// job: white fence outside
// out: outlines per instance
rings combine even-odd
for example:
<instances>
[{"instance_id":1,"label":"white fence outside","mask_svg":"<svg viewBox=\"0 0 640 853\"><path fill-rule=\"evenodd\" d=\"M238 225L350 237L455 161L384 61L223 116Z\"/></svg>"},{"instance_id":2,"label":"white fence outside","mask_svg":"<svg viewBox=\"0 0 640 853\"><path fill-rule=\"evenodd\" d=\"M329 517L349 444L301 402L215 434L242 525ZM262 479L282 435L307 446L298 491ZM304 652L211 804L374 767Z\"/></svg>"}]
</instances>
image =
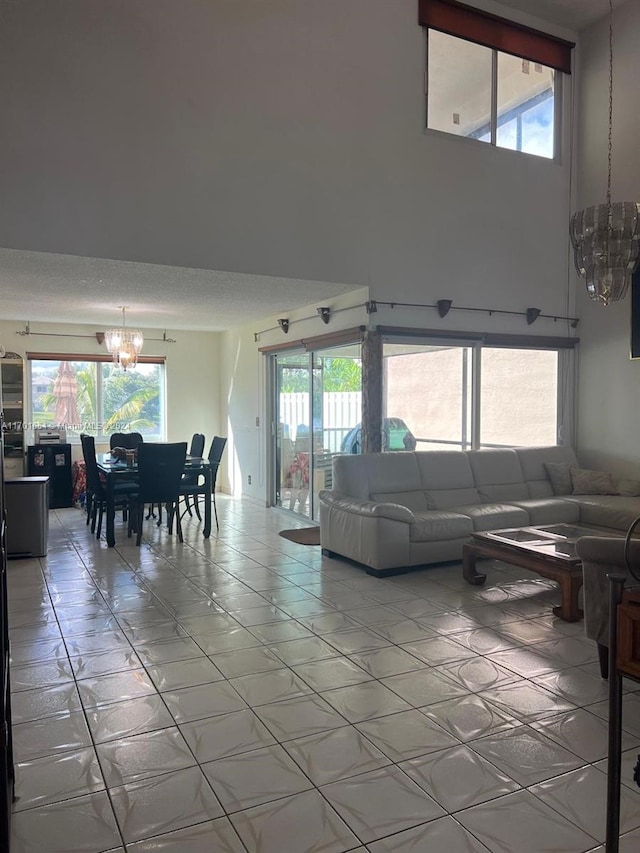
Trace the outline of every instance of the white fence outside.
<instances>
[{"instance_id":1,"label":"white fence outside","mask_svg":"<svg viewBox=\"0 0 640 853\"><path fill-rule=\"evenodd\" d=\"M329 392L322 395L322 424L313 424L316 430L322 429L322 448L328 451L338 452L343 438L351 428L360 423L361 417L361 392ZM295 441L299 432L306 432L311 421L309 408L310 398L308 393L281 393L279 400L279 416L281 435Z\"/></svg>"}]
</instances>

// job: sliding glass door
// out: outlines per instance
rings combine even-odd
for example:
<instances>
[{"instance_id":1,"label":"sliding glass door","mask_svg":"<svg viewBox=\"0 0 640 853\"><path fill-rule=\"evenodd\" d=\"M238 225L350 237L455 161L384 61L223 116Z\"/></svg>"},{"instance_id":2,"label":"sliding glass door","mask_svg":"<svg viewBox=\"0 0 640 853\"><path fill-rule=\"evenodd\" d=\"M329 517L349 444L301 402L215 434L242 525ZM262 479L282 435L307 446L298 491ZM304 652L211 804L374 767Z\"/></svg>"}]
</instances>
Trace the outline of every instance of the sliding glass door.
<instances>
[{"instance_id":1,"label":"sliding glass door","mask_svg":"<svg viewBox=\"0 0 640 853\"><path fill-rule=\"evenodd\" d=\"M318 494L322 489L331 487L332 459L337 454L351 451L345 448L346 437L359 429L361 417L361 379L360 344L354 344L315 351L288 352L272 356L273 397L273 503L314 520L318 519Z\"/></svg>"},{"instance_id":2,"label":"sliding glass door","mask_svg":"<svg viewBox=\"0 0 640 853\"><path fill-rule=\"evenodd\" d=\"M560 424L570 421L566 376L570 376L570 350L483 346L481 341L436 341L425 339L385 339L382 353L383 402L381 446L383 451L430 450L464 450L469 448L555 445ZM332 487L332 462L336 455L362 452L362 372L360 343L322 349L290 351L271 355L272 403L271 503L315 521L318 517L319 491Z\"/></svg>"},{"instance_id":3,"label":"sliding glass door","mask_svg":"<svg viewBox=\"0 0 640 853\"><path fill-rule=\"evenodd\" d=\"M308 352L274 356L275 372L275 504L305 515L309 515L309 482L311 435L311 366Z\"/></svg>"}]
</instances>

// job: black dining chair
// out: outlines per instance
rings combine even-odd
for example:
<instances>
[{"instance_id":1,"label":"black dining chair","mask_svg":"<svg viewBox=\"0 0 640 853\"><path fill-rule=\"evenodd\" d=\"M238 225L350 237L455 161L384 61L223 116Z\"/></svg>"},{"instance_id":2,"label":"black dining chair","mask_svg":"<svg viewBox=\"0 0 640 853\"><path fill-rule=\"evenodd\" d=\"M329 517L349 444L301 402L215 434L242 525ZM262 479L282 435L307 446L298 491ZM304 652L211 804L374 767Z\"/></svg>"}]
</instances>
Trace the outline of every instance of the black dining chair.
<instances>
[{"instance_id":1,"label":"black dining chair","mask_svg":"<svg viewBox=\"0 0 640 853\"><path fill-rule=\"evenodd\" d=\"M95 437L85 434L81 434L81 443L86 472L86 489L87 499L86 503L87 519L87 525L91 522L91 533L96 532L96 538L100 538L102 526L102 522L107 500L107 492L106 487L100 477L95 448ZM136 484L130 481L124 481L114 484L114 500L115 508L127 510L130 498L137 489Z\"/></svg>"},{"instance_id":2,"label":"black dining chair","mask_svg":"<svg viewBox=\"0 0 640 853\"><path fill-rule=\"evenodd\" d=\"M217 474L222 456L228 439L225 437L214 436L208 455L211 471L211 489L216 525L219 530L219 526L215 496L215 489ZM194 499L194 508L199 519L201 518L198 507L198 502L201 497L205 497L207 493L204 484L198 482L195 487L181 486L180 496L186 498L188 496ZM184 509L182 515L188 510Z\"/></svg>"},{"instance_id":3,"label":"black dining chair","mask_svg":"<svg viewBox=\"0 0 640 853\"><path fill-rule=\"evenodd\" d=\"M204 452L205 440L204 434L196 433L192 437L188 453L190 457L202 458ZM198 481L198 474L194 472L186 472L182 478L181 485L197 485ZM155 505L151 504L149 507L146 519L156 518ZM157 523L159 527L162 522L162 508L160 504L158 507L158 519ZM190 516L192 516L191 506L189 504L189 499L185 497L185 502L186 508ZM197 505L195 507L199 519L200 517Z\"/></svg>"},{"instance_id":4,"label":"black dining chair","mask_svg":"<svg viewBox=\"0 0 640 853\"><path fill-rule=\"evenodd\" d=\"M166 504L169 523L169 532L172 532L172 521L175 515L179 542L183 541L178 505L180 497L180 485L185 465L187 446L186 442L164 444L142 443L138 448L138 458L137 462L138 480L136 492L130 499L133 507L130 513L129 536L135 528L137 536L135 544L140 546L145 504Z\"/></svg>"},{"instance_id":5,"label":"black dining chair","mask_svg":"<svg viewBox=\"0 0 640 853\"><path fill-rule=\"evenodd\" d=\"M120 447L125 449L134 450L144 441L142 434L138 432L122 433L124 432L116 432L110 435L110 447L111 451L115 447Z\"/></svg>"},{"instance_id":6,"label":"black dining chair","mask_svg":"<svg viewBox=\"0 0 640 853\"><path fill-rule=\"evenodd\" d=\"M191 517L192 513L190 494L183 494L182 489L186 487L197 487L198 483L198 472L188 472L183 475L181 483L181 497L184 497L185 503L185 509ZM192 436L189 452L189 456L196 458L200 458L204 455L205 438L204 434L197 433ZM201 520L199 509L197 504L197 500L194 500L194 507L197 517Z\"/></svg>"}]
</instances>

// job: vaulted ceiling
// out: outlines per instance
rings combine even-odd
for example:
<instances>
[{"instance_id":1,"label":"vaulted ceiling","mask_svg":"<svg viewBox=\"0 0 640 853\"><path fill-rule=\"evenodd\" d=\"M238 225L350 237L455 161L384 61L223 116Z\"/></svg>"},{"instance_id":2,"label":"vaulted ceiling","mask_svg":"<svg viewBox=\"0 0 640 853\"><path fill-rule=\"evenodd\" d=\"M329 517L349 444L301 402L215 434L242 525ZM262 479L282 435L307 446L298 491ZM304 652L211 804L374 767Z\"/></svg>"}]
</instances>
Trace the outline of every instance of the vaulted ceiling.
<instances>
[{"instance_id":1,"label":"vaulted ceiling","mask_svg":"<svg viewBox=\"0 0 640 853\"><path fill-rule=\"evenodd\" d=\"M311 281L299 278L228 272L196 268L81 257L70 254L29 251L31 247L6 241L0 230L0 266L1 320L108 323L119 305L127 304L132 322L143 327L221 330L316 302L320 304L357 286L348 282ZM608 0L500 0L503 5L577 32L608 12ZM52 111L51 122L65 121L64 109L56 113ZM41 162L42 174L35 179L46 178L47 162ZM11 134L11 125L5 125L4 135ZM15 140L16 151L25 140ZM46 109L45 105L36 103L36 109ZM177 115L181 108L176 101Z\"/></svg>"}]
</instances>

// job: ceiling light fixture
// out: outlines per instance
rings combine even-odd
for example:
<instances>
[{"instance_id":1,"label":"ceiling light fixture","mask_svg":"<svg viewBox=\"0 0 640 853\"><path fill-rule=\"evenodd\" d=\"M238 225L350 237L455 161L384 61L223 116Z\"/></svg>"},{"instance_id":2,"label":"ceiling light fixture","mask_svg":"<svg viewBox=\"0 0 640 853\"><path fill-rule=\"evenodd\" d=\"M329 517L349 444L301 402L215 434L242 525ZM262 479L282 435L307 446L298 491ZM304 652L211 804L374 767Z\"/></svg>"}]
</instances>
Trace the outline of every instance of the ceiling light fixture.
<instances>
[{"instance_id":1,"label":"ceiling light fixture","mask_svg":"<svg viewBox=\"0 0 640 853\"><path fill-rule=\"evenodd\" d=\"M122 327L106 330L104 337L105 345L108 351L112 355L113 361L126 371L128 367L135 367L144 342L141 330L126 328L126 320L125 316L126 306L120 306L122 313Z\"/></svg>"},{"instance_id":2,"label":"ceiling light fixture","mask_svg":"<svg viewBox=\"0 0 640 853\"><path fill-rule=\"evenodd\" d=\"M613 85L613 1L609 0L609 105L608 128L608 166L606 203L585 209L574 214L570 223L570 234L576 269L579 275L585 278L587 290L590 297L606 306L611 302L623 299L640 256L640 202L611 202L612 147Z\"/></svg>"}]
</instances>

